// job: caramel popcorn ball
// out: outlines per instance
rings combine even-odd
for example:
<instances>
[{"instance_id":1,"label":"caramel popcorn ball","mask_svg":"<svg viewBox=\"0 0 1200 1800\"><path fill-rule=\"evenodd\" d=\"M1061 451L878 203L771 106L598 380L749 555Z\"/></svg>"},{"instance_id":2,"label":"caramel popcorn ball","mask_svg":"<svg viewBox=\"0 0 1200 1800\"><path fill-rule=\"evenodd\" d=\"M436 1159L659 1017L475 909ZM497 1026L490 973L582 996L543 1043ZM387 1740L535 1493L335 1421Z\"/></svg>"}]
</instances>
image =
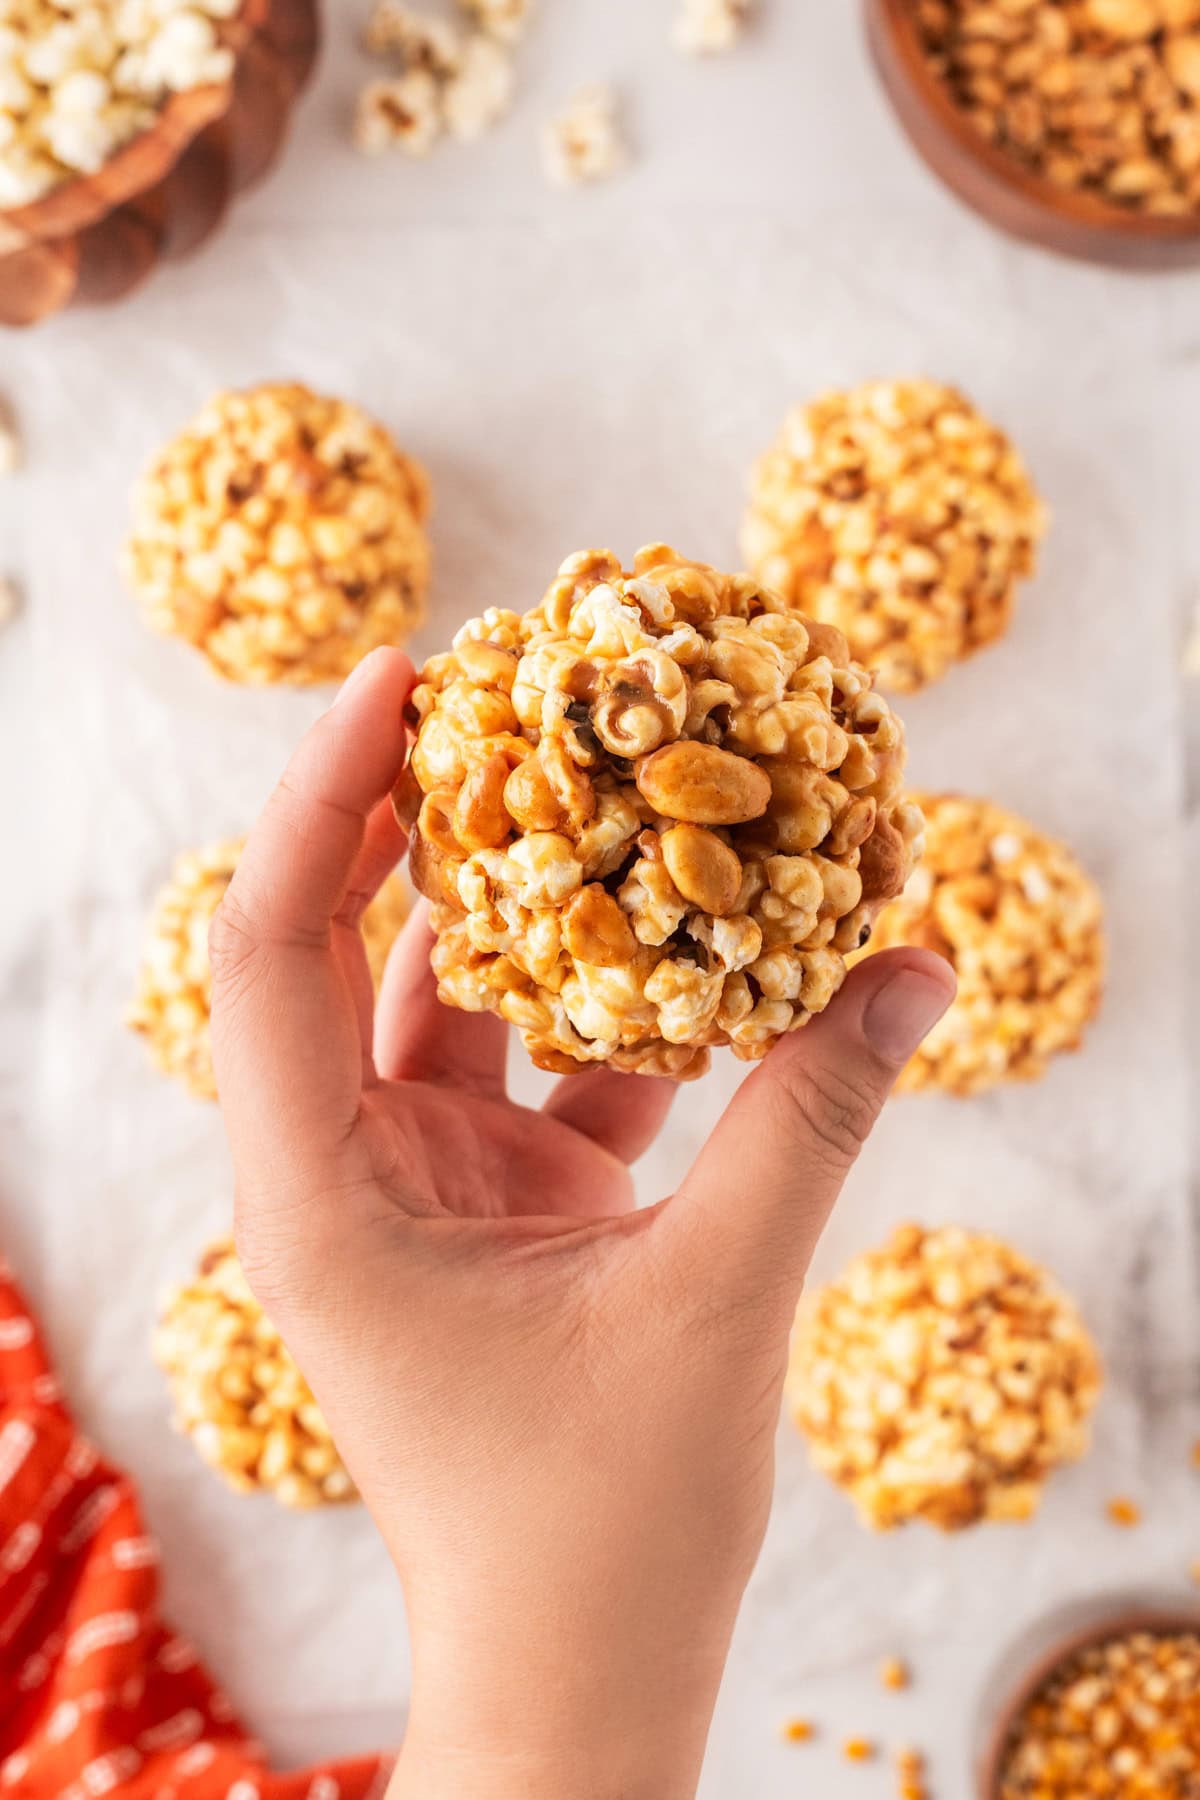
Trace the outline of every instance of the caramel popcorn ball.
<instances>
[{"instance_id":1,"label":"caramel popcorn ball","mask_svg":"<svg viewBox=\"0 0 1200 1800\"><path fill-rule=\"evenodd\" d=\"M680 0L674 26L674 38L677 46L689 54L703 55L727 51L735 46L741 35L751 9L752 0Z\"/></svg>"},{"instance_id":2,"label":"caramel popcorn ball","mask_svg":"<svg viewBox=\"0 0 1200 1800\"><path fill-rule=\"evenodd\" d=\"M1037 1510L1043 1483L1055 1467L1081 1457L1088 1444L1088 1422L1102 1386L1098 1355L1074 1306L1044 1272L1000 1241L955 1227L929 1231L914 1225L900 1228L883 1248L853 1261L840 1280L801 1303L793 1341L787 1389L795 1422L808 1438L814 1464L850 1494L865 1525L883 1531L917 1519L951 1532L985 1520L1026 1520Z\"/></svg>"},{"instance_id":3,"label":"caramel popcorn ball","mask_svg":"<svg viewBox=\"0 0 1200 1800\"><path fill-rule=\"evenodd\" d=\"M909 944L933 950L954 965L958 980L958 997L901 1074L900 1088L913 1091L935 1087L959 1096L975 1095L999 1083L1040 1079L1053 1055L1079 1047L1086 1026L1100 1008L1105 974L1102 903L1097 889L1066 847L1042 835L1022 819L990 803L952 795L916 795L926 819L926 856L898 901L882 916L870 950Z\"/></svg>"},{"instance_id":4,"label":"caramel popcorn ball","mask_svg":"<svg viewBox=\"0 0 1200 1800\"><path fill-rule=\"evenodd\" d=\"M930 66L979 133L1023 165L1061 188L1087 192L1108 205L1156 215L1188 215L1200 210L1200 0L1060 0L1056 5L1023 0L915 0L915 16Z\"/></svg>"},{"instance_id":5,"label":"caramel popcorn ball","mask_svg":"<svg viewBox=\"0 0 1200 1800\"><path fill-rule=\"evenodd\" d=\"M208 948L209 927L233 877L245 840L237 838L181 855L158 898L150 921L134 998L125 1021L145 1038L153 1062L163 1072L177 1078L199 1099L217 1098L210 1044L211 973ZM406 891L399 875L388 878L367 910L362 923L363 939L375 986L381 982L388 954L408 912Z\"/></svg>"},{"instance_id":6,"label":"caramel popcorn ball","mask_svg":"<svg viewBox=\"0 0 1200 1800\"><path fill-rule=\"evenodd\" d=\"M133 530L124 550L124 571L151 627L194 643L221 675L240 683L305 685L342 679L373 647L400 642L423 618L431 552L423 525L430 506L428 481L420 465L400 451L384 428L348 402L320 397L299 384L274 384L220 395L157 457L133 492Z\"/></svg>"},{"instance_id":7,"label":"caramel popcorn ball","mask_svg":"<svg viewBox=\"0 0 1200 1800\"><path fill-rule=\"evenodd\" d=\"M547 123L542 136L543 165L547 178L553 185L569 188L608 178L625 165L629 155L620 130L615 91L605 84L593 84L578 90L563 113Z\"/></svg>"},{"instance_id":8,"label":"caramel popcorn ball","mask_svg":"<svg viewBox=\"0 0 1200 1800\"><path fill-rule=\"evenodd\" d=\"M223 23L240 10L241 0L6 0L0 8L0 210L27 206L66 181L98 172L124 144L149 127L171 94L230 79L235 54L222 40Z\"/></svg>"},{"instance_id":9,"label":"caramel popcorn ball","mask_svg":"<svg viewBox=\"0 0 1200 1800\"><path fill-rule=\"evenodd\" d=\"M168 1378L179 1430L189 1437L201 1457L237 1492L269 1491L284 1506L305 1509L358 1498L307 1382L247 1284L231 1240L214 1244L201 1258L195 1278L169 1295L153 1339L155 1360Z\"/></svg>"},{"instance_id":10,"label":"caramel popcorn ball","mask_svg":"<svg viewBox=\"0 0 1200 1800\"><path fill-rule=\"evenodd\" d=\"M1200 1791L1200 1632L1181 1630L1173 1632L1131 1631L1073 1654L1056 1670L1019 1716L1003 1755L997 1800L1148 1800L1193 1800Z\"/></svg>"},{"instance_id":11,"label":"caramel popcorn ball","mask_svg":"<svg viewBox=\"0 0 1200 1800\"><path fill-rule=\"evenodd\" d=\"M790 414L775 444L753 468L743 549L755 573L817 619L846 633L853 655L876 673L882 686L909 692L941 678L956 663L1003 636L1009 625L1017 583L1032 572L1047 517L1013 444L957 391L927 379L871 382L848 391L832 391Z\"/></svg>"},{"instance_id":12,"label":"caramel popcorn ball","mask_svg":"<svg viewBox=\"0 0 1200 1800\"><path fill-rule=\"evenodd\" d=\"M901 798L903 729L835 630L805 621L771 592L654 546L639 552L631 575L605 550L569 557L539 606L523 616L494 607L459 630L452 651L429 660L410 704L419 736L394 801L402 820L419 825L412 844L413 880L432 901L440 998L467 1011L493 1010L518 1027L538 1066L569 1072L593 1063L683 1078L703 1073L713 1044L753 1059L827 1005L844 978L846 953L864 941L880 908L902 888L920 841L921 815Z\"/></svg>"}]
</instances>

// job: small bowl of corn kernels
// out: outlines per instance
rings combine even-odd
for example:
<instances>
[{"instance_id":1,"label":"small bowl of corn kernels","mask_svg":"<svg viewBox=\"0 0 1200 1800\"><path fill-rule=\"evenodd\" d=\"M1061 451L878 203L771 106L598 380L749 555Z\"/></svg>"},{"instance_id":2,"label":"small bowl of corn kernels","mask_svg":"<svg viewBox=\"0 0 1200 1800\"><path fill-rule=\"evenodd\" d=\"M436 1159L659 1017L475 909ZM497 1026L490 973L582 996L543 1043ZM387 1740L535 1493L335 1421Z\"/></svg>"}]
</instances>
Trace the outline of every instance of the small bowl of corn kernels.
<instances>
[{"instance_id":1,"label":"small bowl of corn kernels","mask_svg":"<svg viewBox=\"0 0 1200 1800\"><path fill-rule=\"evenodd\" d=\"M979 1732L978 1800L1083 1800L1084 1796L1122 1800L1184 1800L1200 1791L1200 1607L1163 1594L1125 1594L1080 1603L1039 1624L1008 1652L993 1676Z\"/></svg>"},{"instance_id":2,"label":"small bowl of corn kernels","mask_svg":"<svg viewBox=\"0 0 1200 1800\"><path fill-rule=\"evenodd\" d=\"M867 33L884 86L909 140L933 172L976 212L1012 234L1075 258L1133 268L1169 268L1200 262L1200 0L866 0Z\"/></svg>"}]
</instances>

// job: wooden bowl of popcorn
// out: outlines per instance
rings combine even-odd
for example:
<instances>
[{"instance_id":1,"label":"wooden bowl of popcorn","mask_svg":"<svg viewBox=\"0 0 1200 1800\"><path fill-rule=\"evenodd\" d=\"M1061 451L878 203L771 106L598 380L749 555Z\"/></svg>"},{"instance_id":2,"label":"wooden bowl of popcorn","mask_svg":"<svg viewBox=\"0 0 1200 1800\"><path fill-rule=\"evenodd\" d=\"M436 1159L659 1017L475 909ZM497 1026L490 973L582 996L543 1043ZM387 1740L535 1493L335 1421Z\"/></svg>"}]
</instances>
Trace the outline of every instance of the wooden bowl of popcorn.
<instances>
[{"instance_id":1,"label":"wooden bowl of popcorn","mask_svg":"<svg viewBox=\"0 0 1200 1800\"><path fill-rule=\"evenodd\" d=\"M1200 1606L1167 1593L1108 1594L1074 1604L1037 1623L1007 1652L989 1679L975 1746L977 1800L1016 1800L1025 1795L1071 1800L1082 1794L1190 1794L1200 1770L1197 1683L1200 1672Z\"/></svg>"},{"instance_id":2,"label":"wooden bowl of popcorn","mask_svg":"<svg viewBox=\"0 0 1200 1800\"><path fill-rule=\"evenodd\" d=\"M293 105L311 72L318 44L316 0L124 0L62 12L45 0L29 0L0 26L0 324L31 325L73 304L113 302L136 287L161 262L195 249L217 226L234 194L265 173L281 147Z\"/></svg>"},{"instance_id":3,"label":"wooden bowl of popcorn","mask_svg":"<svg viewBox=\"0 0 1200 1800\"><path fill-rule=\"evenodd\" d=\"M1022 7L996 5L993 0L866 0L867 32L878 71L905 133L930 169L975 211L1007 232L1069 257L1134 269L1163 269L1200 263L1200 0L1073 0L1070 6L1039 0Z\"/></svg>"}]
</instances>

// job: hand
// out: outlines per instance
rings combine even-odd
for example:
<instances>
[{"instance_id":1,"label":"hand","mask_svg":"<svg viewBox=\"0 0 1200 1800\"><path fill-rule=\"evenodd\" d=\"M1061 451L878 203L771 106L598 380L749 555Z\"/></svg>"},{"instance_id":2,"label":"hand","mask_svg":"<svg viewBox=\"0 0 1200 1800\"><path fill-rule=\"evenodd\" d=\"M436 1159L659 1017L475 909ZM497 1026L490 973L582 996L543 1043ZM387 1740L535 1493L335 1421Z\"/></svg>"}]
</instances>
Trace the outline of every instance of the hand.
<instances>
[{"instance_id":1,"label":"hand","mask_svg":"<svg viewBox=\"0 0 1200 1800\"><path fill-rule=\"evenodd\" d=\"M506 1098L504 1025L440 1006L428 966L429 928L419 912L394 951L376 1013L358 926L365 905L405 848L386 797L407 755L401 711L414 676L405 656L385 649L369 656L298 750L251 838L213 930L213 1035L218 1077L236 1172L238 1244L247 1275L306 1373L402 1577L412 1634L415 1691L394 1796L662 1800L692 1795L737 1608L765 1531L790 1323L816 1238L898 1071L952 998L948 967L921 951L884 954L857 967L829 1012L781 1042L742 1088L675 1196L637 1212L627 1165L654 1139L674 1095L670 1083L598 1070L561 1080L539 1113Z\"/></svg>"}]
</instances>

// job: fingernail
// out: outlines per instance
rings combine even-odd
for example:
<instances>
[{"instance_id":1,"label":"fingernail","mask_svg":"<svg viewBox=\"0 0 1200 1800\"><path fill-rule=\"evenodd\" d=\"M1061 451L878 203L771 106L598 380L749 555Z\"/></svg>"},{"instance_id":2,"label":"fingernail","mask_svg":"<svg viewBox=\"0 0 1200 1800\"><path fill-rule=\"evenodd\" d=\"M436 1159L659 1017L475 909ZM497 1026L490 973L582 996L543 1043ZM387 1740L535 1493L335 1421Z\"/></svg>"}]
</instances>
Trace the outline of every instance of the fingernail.
<instances>
[{"instance_id":1,"label":"fingernail","mask_svg":"<svg viewBox=\"0 0 1200 1800\"><path fill-rule=\"evenodd\" d=\"M863 1015L863 1033L872 1049L886 1061L901 1067L911 1057L927 1034L947 1010L953 997L953 990L948 983L913 969L903 969L892 976L872 999Z\"/></svg>"}]
</instances>

